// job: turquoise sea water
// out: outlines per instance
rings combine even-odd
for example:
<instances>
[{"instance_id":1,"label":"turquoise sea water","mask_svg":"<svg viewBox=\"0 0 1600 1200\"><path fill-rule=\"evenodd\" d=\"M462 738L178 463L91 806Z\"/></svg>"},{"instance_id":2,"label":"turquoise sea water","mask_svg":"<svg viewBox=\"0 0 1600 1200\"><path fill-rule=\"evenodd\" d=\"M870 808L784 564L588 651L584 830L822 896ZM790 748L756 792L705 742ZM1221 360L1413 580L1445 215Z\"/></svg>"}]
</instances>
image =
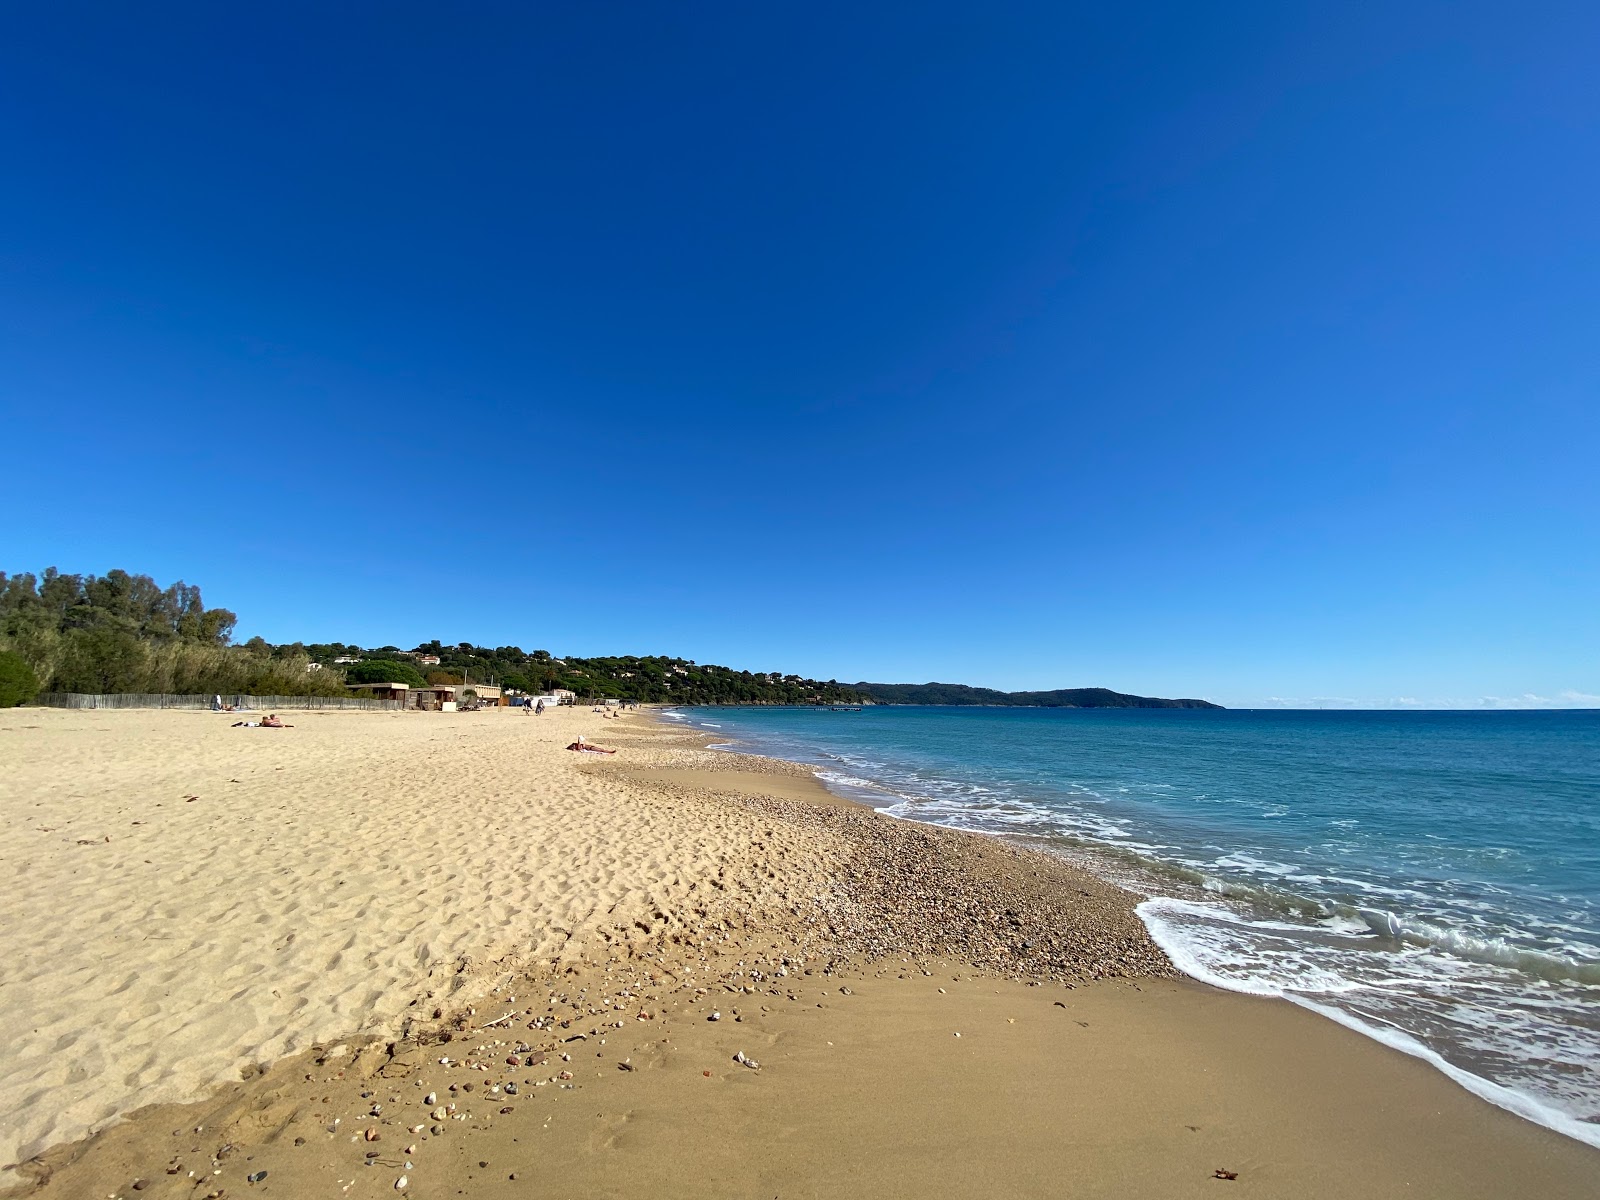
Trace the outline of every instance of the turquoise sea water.
<instances>
[{"instance_id":1,"label":"turquoise sea water","mask_svg":"<svg viewBox=\"0 0 1600 1200\"><path fill-rule=\"evenodd\" d=\"M1425 1059L1490 1101L1600 1147L1600 712L1324 712L874 707L855 714L791 708L685 708L676 717L715 734L732 748L812 763L833 788L903 817L1024 838L1112 876L1145 896L1139 913L1180 969L1220 987L1286 997Z\"/></svg>"}]
</instances>

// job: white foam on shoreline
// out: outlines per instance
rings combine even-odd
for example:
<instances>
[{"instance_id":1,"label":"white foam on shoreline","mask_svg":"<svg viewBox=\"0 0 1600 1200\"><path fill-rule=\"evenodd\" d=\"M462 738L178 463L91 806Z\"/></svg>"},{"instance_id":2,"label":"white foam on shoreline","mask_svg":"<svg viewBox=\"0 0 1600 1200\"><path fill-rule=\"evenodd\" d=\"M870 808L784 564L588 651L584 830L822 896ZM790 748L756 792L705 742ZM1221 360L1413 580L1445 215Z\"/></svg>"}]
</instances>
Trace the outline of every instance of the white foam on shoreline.
<instances>
[{"instance_id":1,"label":"white foam on shoreline","mask_svg":"<svg viewBox=\"0 0 1600 1200\"><path fill-rule=\"evenodd\" d=\"M1492 1104L1578 1140L1600 1148L1600 980L1594 945L1553 937L1560 927L1504 918L1498 926L1470 924L1459 900L1405 874L1365 878L1335 854L1325 862L1297 863L1270 849L1246 850L1215 844L1165 845L1160 830L1144 831L1111 799L1073 777L1040 776L1041 793L1020 777L1004 780L933 776L908 764L889 765L867 745L829 753L794 740L758 738L750 749L809 765L830 790L900 819L1034 841L1159 907L1139 909L1152 935L1185 974L1228 990L1288 999L1425 1061ZM1172 784L1141 781L1136 791L1171 792ZM1153 922L1161 905L1173 906L1160 936ZM1201 920L1223 923L1224 928L1195 928Z\"/></svg>"},{"instance_id":2,"label":"white foam on shoreline","mask_svg":"<svg viewBox=\"0 0 1600 1200\"><path fill-rule=\"evenodd\" d=\"M1372 1013L1354 1012L1348 1000L1358 997L1381 1004L1390 999L1380 982L1352 979L1337 968L1318 965L1310 954L1269 944L1281 934L1284 945L1293 947L1303 929L1281 922L1249 922L1223 906L1161 896L1144 901L1135 908L1154 940L1184 974L1222 990L1287 1000L1395 1049L1426 1062L1485 1101L1585 1144L1600 1148L1600 1125L1564 1107L1559 1096L1541 1098L1466 1070L1394 1023ZM1587 1076L1595 1064L1581 1055L1562 1061L1557 1048L1545 1048L1554 1060Z\"/></svg>"}]
</instances>

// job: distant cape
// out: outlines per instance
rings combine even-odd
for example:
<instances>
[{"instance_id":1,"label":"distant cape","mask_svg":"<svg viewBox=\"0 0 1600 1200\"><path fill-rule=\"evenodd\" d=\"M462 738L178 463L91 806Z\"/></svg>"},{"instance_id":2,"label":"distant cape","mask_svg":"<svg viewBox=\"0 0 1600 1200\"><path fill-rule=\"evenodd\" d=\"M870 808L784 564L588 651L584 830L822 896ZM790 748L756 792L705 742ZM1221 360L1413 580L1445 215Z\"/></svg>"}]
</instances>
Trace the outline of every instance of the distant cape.
<instances>
[{"instance_id":1,"label":"distant cape","mask_svg":"<svg viewBox=\"0 0 1600 1200\"><path fill-rule=\"evenodd\" d=\"M1026 706L1082 708L1142 708L1223 709L1221 705L1198 699L1168 699L1119 693L1105 688L1078 688L1043 691L1008 692L959 684L934 683L920 684L890 684L859 682L853 687L881 704Z\"/></svg>"}]
</instances>

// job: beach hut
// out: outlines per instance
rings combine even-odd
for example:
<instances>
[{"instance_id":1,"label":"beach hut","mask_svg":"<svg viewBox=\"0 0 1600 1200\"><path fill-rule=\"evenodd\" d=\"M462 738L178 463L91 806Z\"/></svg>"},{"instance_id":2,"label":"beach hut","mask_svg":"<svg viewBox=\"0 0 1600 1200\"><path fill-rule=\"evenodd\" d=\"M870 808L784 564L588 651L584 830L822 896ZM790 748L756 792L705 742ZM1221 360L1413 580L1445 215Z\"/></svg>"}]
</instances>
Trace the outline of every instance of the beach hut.
<instances>
[{"instance_id":1,"label":"beach hut","mask_svg":"<svg viewBox=\"0 0 1600 1200\"><path fill-rule=\"evenodd\" d=\"M396 700L405 703L410 691L410 686L404 683L392 682L386 683L377 682L369 683L346 684L347 688L354 692L365 692L370 691L377 699Z\"/></svg>"}]
</instances>

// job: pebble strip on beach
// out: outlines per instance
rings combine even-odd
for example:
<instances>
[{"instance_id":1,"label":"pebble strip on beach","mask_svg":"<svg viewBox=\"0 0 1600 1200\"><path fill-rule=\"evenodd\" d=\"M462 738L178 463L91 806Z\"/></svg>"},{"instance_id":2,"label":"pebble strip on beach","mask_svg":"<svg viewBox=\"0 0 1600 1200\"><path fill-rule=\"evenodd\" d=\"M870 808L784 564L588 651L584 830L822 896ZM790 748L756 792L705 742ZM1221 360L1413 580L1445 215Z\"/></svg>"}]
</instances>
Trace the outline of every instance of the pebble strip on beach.
<instances>
[{"instance_id":1,"label":"pebble strip on beach","mask_svg":"<svg viewBox=\"0 0 1600 1200\"><path fill-rule=\"evenodd\" d=\"M739 786L691 788L669 782L653 783L668 799L738 805L768 821L809 831L818 845L832 847L833 870L815 893L794 887L780 903L755 904L736 863L650 932L618 925L571 962L506 964L496 985L453 1008L447 997L419 1008L399 1038L328 1046L279 1064L196 1105L165 1107L22 1165L21 1172L43 1196L225 1197L269 1180L289 1186L310 1160L294 1158L320 1141L342 1166L333 1195L369 1171L392 1171L390 1187L403 1193L437 1180L442 1143L456 1142L452 1171L474 1177L462 1139L518 1117L535 1095L560 1096L585 1085L578 1066L625 1075L647 1067L659 1053L652 1039L628 1050L605 1046L678 1021L738 1024L773 1005L808 1003L808 988L851 968L924 975L953 971L1066 988L1097 979L1167 977L1175 973L1133 912L1134 897L1070 864L990 837L902 821L819 793L817 803L764 794L754 776L810 777L796 764L704 750L697 735L659 728L618 730L610 742L624 753L583 768L594 774L661 767L739 774ZM759 1073L760 1063L740 1049L723 1070Z\"/></svg>"},{"instance_id":2,"label":"pebble strip on beach","mask_svg":"<svg viewBox=\"0 0 1600 1200\"><path fill-rule=\"evenodd\" d=\"M1008 978L1074 984L1102 978L1174 976L1176 972L1133 911L1136 896L1043 852L1015 846L992 836L902 821L853 803L818 804L714 789L713 793L785 822L841 836L851 849L825 910L827 952L839 957L901 955L947 957ZM815 778L801 765L763 757L682 748L660 751L658 738L638 738L638 749L664 765L687 766L700 771Z\"/></svg>"}]
</instances>

